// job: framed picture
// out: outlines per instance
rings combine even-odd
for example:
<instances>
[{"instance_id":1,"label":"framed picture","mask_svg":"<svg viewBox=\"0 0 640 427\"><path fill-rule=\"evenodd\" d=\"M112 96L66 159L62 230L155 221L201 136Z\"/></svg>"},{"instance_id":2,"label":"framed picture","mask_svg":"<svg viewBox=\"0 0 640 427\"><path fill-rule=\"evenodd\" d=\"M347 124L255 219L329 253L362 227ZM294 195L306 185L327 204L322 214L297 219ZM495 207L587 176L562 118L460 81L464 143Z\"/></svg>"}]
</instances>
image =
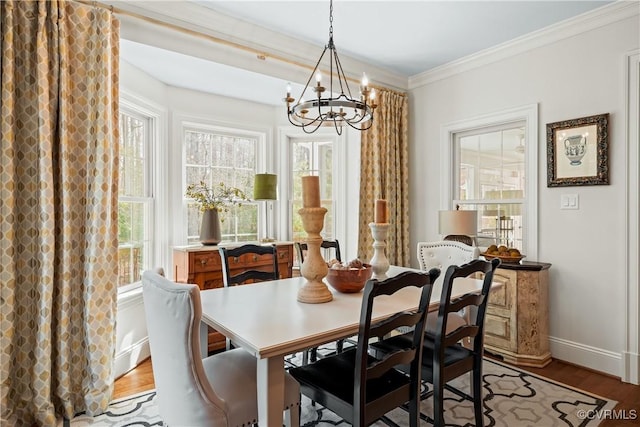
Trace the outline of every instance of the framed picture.
<instances>
[{"instance_id":1,"label":"framed picture","mask_svg":"<svg viewBox=\"0 0 640 427\"><path fill-rule=\"evenodd\" d=\"M548 187L593 185L609 185L608 158L608 123L609 113L547 124L547 163Z\"/></svg>"}]
</instances>

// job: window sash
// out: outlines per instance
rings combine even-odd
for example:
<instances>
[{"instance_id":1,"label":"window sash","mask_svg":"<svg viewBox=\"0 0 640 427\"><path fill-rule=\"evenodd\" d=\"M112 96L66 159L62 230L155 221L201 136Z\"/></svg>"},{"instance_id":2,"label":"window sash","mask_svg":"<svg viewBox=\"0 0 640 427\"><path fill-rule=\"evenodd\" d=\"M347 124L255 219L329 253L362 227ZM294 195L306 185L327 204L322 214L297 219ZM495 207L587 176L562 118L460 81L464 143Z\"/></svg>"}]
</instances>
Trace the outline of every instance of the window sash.
<instances>
[{"instance_id":1,"label":"window sash","mask_svg":"<svg viewBox=\"0 0 640 427\"><path fill-rule=\"evenodd\" d=\"M135 109L135 106L121 106L120 111L121 126L120 157L121 179L118 198L119 222L118 259L119 267L118 292L125 292L140 286L141 274L143 270L150 268L153 262L153 245L152 236L155 200L153 196L152 175L152 146L154 119ZM143 129L140 135L134 135L135 141L125 140L129 135L131 129L126 127L129 118L140 122ZM126 225L129 229L126 236L121 236ZM122 208L129 205L126 213ZM136 207L141 208L141 212L137 212ZM140 188L135 190L136 183Z\"/></svg>"}]
</instances>

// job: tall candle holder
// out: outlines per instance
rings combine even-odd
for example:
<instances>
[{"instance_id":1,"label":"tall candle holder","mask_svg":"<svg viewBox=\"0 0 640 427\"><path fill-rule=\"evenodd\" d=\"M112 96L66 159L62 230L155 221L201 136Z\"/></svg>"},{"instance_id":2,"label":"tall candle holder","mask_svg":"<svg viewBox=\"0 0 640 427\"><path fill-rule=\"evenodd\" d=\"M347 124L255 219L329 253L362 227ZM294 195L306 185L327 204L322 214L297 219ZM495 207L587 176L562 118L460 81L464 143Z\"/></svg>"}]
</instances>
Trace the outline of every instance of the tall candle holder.
<instances>
[{"instance_id":1,"label":"tall candle holder","mask_svg":"<svg viewBox=\"0 0 640 427\"><path fill-rule=\"evenodd\" d=\"M390 224L388 223L377 223L373 222L369 224L374 241L373 246L374 250L374 254L370 262L372 266L373 274L372 278L380 280L383 280L387 278L386 273L388 271L390 264L385 254L386 240Z\"/></svg>"},{"instance_id":2,"label":"tall candle holder","mask_svg":"<svg viewBox=\"0 0 640 427\"><path fill-rule=\"evenodd\" d=\"M303 227L307 234L307 253L301 266L300 271L301 275L307 280L302 287L298 290L297 300L304 303L310 303L312 304L330 302L333 298L332 294L322 279L328 274L328 267L320 251L321 244L323 239L320 234L322 230L327 209L322 207L302 207L298 212L302 219Z\"/></svg>"}]
</instances>

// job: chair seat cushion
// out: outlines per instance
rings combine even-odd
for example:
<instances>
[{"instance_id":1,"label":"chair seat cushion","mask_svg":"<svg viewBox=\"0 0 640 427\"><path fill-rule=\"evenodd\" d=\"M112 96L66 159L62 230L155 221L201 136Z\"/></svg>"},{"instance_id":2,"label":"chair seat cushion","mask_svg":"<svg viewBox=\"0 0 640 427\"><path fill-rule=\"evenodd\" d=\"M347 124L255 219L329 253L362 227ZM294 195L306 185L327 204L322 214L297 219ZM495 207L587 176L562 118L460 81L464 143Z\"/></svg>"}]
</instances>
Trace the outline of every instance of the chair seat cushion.
<instances>
[{"instance_id":1,"label":"chair seat cushion","mask_svg":"<svg viewBox=\"0 0 640 427\"><path fill-rule=\"evenodd\" d=\"M308 387L321 390L320 396L325 393L330 395L349 404L353 404L353 399L355 379L355 371L356 349L350 349L338 354L321 359L316 362L296 368L293 368L289 371L294 378L299 381L303 388ZM367 386L367 402L373 401L385 395L388 390L397 388L410 383L409 377L396 370L391 370L379 378L369 380ZM375 360L372 356L368 356L369 363ZM319 403L323 401L318 398Z\"/></svg>"},{"instance_id":2,"label":"chair seat cushion","mask_svg":"<svg viewBox=\"0 0 640 427\"><path fill-rule=\"evenodd\" d=\"M412 334L405 334L399 335L371 344L371 349L377 357L393 352L400 348L406 348L411 342ZM461 345L457 344L446 348L445 347L444 366L449 366L472 355L472 352ZM423 367L431 368L433 361L435 343L432 337L426 335L424 339L423 346L422 363ZM423 370L423 381L432 382L432 376L426 375L431 369Z\"/></svg>"},{"instance_id":3,"label":"chair seat cushion","mask_svg":"<svg viewBox=\"0 0 640 427\"><path fill-rule=\"evenodd\" d=\"M256 377L257 365L257 359L252 355L243 349L237 348L213 355L203 359L203 366L207 377L213 389L226 404L228 409L227 413L230 417L227 425L244 425L257 422L257 381ZM298 383L289 374L285 374L285 404L284 409L298 405L300 391ZM232 419L233 416L238 416L238 419Z\"/></svg>"}]
</instances>

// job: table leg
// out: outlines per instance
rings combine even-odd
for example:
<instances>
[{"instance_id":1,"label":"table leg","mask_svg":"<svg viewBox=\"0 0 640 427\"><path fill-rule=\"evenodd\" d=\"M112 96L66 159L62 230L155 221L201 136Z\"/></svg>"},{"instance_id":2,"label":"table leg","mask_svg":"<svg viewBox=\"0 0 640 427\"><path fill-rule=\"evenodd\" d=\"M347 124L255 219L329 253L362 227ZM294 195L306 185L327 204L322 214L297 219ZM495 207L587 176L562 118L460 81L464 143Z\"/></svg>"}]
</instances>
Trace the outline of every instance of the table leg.
<instances>
[{"instance_id":1,"label":"table leg","mask_svg":"<svg viewBox=\"0 0 640 427\"><path fill-rule=\"evenodd\" d=\"M284 366L284 358L280 356L257 360L257 387L259 426L266 427L282 426L283 422L284 394L284 377L285 373Z\"/></svg>"}]
</instances>

